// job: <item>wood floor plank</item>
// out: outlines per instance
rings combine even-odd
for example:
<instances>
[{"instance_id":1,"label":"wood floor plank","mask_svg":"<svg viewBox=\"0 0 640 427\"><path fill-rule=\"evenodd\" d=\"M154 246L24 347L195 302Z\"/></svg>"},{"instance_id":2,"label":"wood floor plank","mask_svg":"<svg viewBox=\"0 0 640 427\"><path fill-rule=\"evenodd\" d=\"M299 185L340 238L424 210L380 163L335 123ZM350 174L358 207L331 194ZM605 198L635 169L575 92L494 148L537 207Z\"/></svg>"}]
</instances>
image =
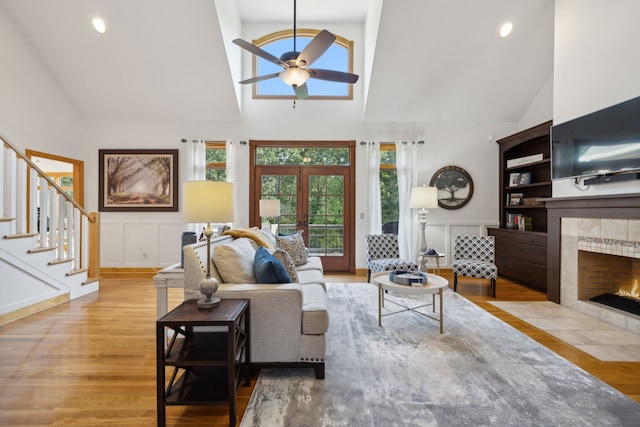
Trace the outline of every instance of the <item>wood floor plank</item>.
<instances>
[{"instance_id":1,"label":"wood floor plank","mask_svg":"<svg viewBox=\"0 0 640 427\"><path fill-rule=\"evenodd\" d=\"M151 278L118 278L101 280L101 291L0 326L0 426L48 426L52 425L81 426L95 425L156 426L155 324L156 316L156 294ZM486 281L469 279L459 282L458 291L478 305L634 399L640 402L640 363L602 362L489 304L489 289ZM211 406L176 406L167 408L167 426L228 426L227 405ZM498 300L547 300L542 293L500 278L497 285ZM258 377L255 372L250 387L241 387L238 396L238 425ZM328 275L327 282L365 282L365 275ZM182 301L183 293L178 289L169 289L169 307L173 308ZM452 282L450 271L442 274Z\"/></svg>"}]
</instances>

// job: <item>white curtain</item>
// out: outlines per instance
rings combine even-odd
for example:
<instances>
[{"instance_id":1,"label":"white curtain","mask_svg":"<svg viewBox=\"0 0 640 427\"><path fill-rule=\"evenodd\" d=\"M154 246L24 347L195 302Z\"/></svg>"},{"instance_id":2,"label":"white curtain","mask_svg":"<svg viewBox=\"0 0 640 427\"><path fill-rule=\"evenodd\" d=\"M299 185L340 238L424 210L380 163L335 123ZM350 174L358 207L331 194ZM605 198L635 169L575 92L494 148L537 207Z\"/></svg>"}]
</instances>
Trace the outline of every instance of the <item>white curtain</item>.
<instances>
[{"instance_id":1,"label":"white curtain","mask_svg":"<svg viewBox=\"0 0 640 427\"><path fill-rule=\"evenodd\" d=\"M417 143L413 141L411 142L396 142L396 161L398 185L399 203L399 223L398 234L400 257L404 259L417 259L415 251L414 237L418 232L417 227L412 210L409 206L411 188L417 185L417 160L418 156Z\"/></svg>"},{"instance_id":2,"label":"white curtain","mask_svg":"<svg viewBox=\"0 0 640 427\"><path fill-rule=\"evenodd\" d=\"M206 179L206 141L194 139L186 141L186 166L185 181L200 181ZM197 237L202 231L205 225L199 224L187 223L186 226L187 231L195 232Z\"/></svg>"},{"instance_id":3,"label":"white curtain","mask_svg":"<svg viewBox=\"0 0 640 427\"><path fill-rule=\"evenodd\" d=\"M236 174L236 147L237 143L232 142L234 141L226 140L226 181L232 183L236 183L237 179Z\"/></svg>"},{"instance_id":4,"label":"white curtain","mask_svg":"<svg viewBox=\"0 0 640 427\"><path fill-rule=\"evenodd\" d=\"M380 234L382 225L381 214L380 172L380 156L379 143L375 142L362 142L365 146L365 150L367 173L366 177L368 201L367 209L368 215L368 234Z\"/></svg>"},{"instance_id":5,"label":"white curtain","mask_svg":"<svg viewBox=\"0 0 640 427\"><path fill-rule=\"evenodd\" d=\"M206 180L206 144L204 140L190 140L186 142L187 146L187 168L185 176L185 181Z\"/></svg>"}]
</instances>

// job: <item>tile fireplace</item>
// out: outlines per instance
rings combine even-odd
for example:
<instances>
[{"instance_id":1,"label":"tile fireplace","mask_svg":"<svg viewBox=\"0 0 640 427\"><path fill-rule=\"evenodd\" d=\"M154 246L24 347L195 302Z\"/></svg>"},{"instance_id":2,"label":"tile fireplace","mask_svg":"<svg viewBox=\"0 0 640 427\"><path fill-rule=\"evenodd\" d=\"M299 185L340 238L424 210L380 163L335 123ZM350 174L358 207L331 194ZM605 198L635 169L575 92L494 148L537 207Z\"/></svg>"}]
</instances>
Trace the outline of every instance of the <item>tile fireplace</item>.
<instances>
[{"instance_id":1,"label":"tile fireplace","mask_svg":"<svg viewBox=\"0 0 640 427\"><path fill-rule=\"evenodd\" d=\"M640 315L592 301L591 298L604 294L614 294L621 289L632 292L635 281L640 282L640 194L599 197L547 200L549 220L549 254L548 295L549 299L567 307L628 330L640 334Z\"/></svg>"}]
</instances>

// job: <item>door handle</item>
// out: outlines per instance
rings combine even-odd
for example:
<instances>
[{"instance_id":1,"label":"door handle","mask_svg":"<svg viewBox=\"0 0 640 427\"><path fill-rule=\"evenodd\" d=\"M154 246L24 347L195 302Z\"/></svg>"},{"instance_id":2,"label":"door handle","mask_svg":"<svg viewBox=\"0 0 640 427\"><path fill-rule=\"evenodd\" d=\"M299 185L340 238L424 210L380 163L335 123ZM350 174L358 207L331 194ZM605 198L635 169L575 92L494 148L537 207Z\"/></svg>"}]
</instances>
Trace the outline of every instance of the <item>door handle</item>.
<instances>
[{"instance_id":1,"label":"door handle","mask_svg":"<svg viewBox=\"0 0 640 427\"><path fill-rule=\"evenodd\" d=\"M302 221L298 220L297 219L296 224L298 227L301 226L301 222Z\"/></svg>"}]
</instances>

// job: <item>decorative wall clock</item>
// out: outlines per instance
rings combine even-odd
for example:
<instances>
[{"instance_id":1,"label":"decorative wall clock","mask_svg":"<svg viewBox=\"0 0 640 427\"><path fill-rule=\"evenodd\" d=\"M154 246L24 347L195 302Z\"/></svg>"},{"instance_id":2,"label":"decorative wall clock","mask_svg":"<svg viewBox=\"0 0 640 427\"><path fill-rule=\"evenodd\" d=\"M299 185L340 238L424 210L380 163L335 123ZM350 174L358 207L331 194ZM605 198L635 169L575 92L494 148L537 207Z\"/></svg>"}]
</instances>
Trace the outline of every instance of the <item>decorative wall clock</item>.
<instances>
[{"instance_id":1,"label":"decorative wall clock","mask_svg":"<svg viewBox=\"0 0 640 427\"><path fill-rule=\"evenodd\" d=\"M457 166L445 166L437 171L432 177L430 182L430 186L434 186L438 188L438 203L441 208L452 210L459 209L468 203L472 197L474 188L472 179L466 170Z\"/></svg>"}]
</instances>

